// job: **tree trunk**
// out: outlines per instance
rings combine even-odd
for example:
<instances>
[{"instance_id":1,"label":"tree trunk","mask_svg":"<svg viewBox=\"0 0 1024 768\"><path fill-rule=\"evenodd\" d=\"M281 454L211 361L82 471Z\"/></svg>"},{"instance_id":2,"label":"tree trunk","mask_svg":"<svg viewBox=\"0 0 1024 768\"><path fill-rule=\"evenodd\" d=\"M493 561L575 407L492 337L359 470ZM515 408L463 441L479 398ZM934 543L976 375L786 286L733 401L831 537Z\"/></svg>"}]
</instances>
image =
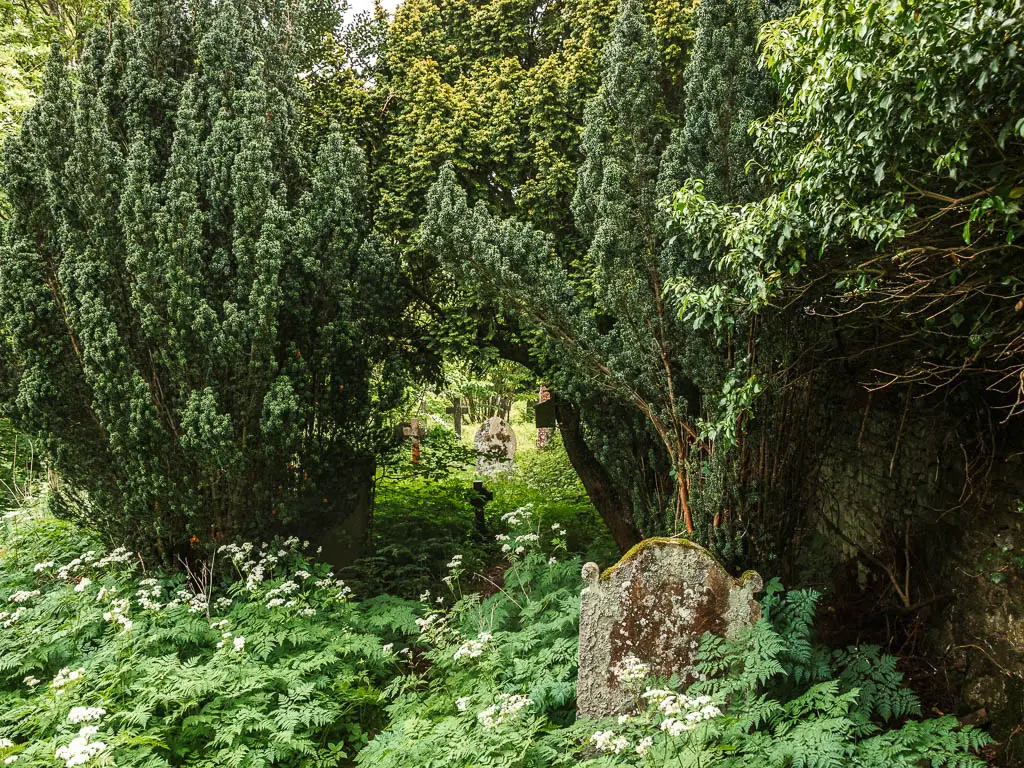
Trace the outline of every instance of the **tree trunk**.
<instances>
[{"instance_id":1,"label":"tree trunk","mask_svg":"<svg viewBox=\"0 0 1024 768\"><path fill-rule=\"evenodd\" d=\"M555 403L555 412L565 448L571 463L581 480L591 501L604 521L621 552L625 553L643 538L633 516L631 499L627 491L616 483L588 446L582 432L578 408L553 393L552 399Z\"/></svg>"}]
</instances>

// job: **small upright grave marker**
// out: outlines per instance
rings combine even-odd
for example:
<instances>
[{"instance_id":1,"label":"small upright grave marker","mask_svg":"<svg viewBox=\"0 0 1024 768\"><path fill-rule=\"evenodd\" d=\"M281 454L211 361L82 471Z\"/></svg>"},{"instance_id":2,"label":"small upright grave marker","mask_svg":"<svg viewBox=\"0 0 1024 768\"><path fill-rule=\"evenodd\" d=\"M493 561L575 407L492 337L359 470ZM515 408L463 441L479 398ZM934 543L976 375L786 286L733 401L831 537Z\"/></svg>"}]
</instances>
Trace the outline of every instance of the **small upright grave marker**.
<instances>
[{"instance_id":1,"label":"small upright grave marker","mask_svg":"<svg viewBox=\"0 0 1024 768\"><path fill-rule=\"evenodd\" d=\"M537 429L536 445L539 451L551 446L552 430L555 426L554 404L551 400L551 392L542 384L539 389L538 400L535 410L535 422Z\"/></svg>"},{"instance_id":2,"label":"small upright grave marker","mask_svg":"<svg viewBox=\"0 0 1024 768\"><path fill-rule=\"evenodd\" d=\"M461 398L456 397L452 399L453 404L451 408L446 409L446 413L453 415L454 429L457 436L461 439L463 426L463 415L469 413L469 408L462 404Z\"/></svg>"},{"instance_id":3,"label":"small upright grave marker","mask_svg":"<svg viewBox=\"0 0 1024 768\"><path fill-rule=\"evenodd\" d=\"M478 533L482 537L487 537L486 522L484 512L486 504L492 500L494 495L485 485L482 480L475 480L470 495L470 504L474 508L475 516L475 527Z\"/></svg>"},{"instance_id":4,"label":"small upright grave marker","mask_svg":"<svg viewBox=\"0 0 1024 768\"><path fill-rule=\"evenodd\" d=\"M421 422L418 418L414 418L409 422L402 424L402 433L404 437L411 437L412 443L411 459L414 464L420 464L421 438L426 435L426 431Z\"/></svg>"}]
</instances>

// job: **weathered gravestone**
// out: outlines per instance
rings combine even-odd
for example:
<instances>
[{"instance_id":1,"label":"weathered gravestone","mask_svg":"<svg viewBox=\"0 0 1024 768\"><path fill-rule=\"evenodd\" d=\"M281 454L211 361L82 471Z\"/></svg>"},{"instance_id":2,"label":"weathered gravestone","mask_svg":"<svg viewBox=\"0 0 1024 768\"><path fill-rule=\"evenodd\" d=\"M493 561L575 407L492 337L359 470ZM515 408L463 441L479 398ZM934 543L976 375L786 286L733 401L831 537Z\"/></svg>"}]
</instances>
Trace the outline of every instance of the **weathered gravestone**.
<instances>
[{"instance_id":1,"label":"weathered gravestone","mask_svg":"<svg viewBox=\"0 0 1024 768\"><path fill-rule=\"evenodd\" d=\"M477 474L489 476L504 472L511 472L517 443L516 436L508 423L496 415L483 422L474 437L474 445L478 453L476 464Z\"/></svg>"},{"instance_id":2,"label":"weathered gravestone","mask_svg":"<svg viewBox=\"0 0 1024 768\"><path fill-rule=\"evenodd\" d=\"M709 552L688 540L660 538L642 541L600 577L597 565L589 562L582 568L585 585L581 598L578 695L578 716L596 718L626 712L634 701L621 680L621 669L636 660L646 665L651 676L669 678L675 673L684 687L698 679L695 667L700 638L707 632L729 637L761 617L760 606L753 597L764 587L759 574L749 570L739 579L732 578Z\"/></svg>"}]
</instances>

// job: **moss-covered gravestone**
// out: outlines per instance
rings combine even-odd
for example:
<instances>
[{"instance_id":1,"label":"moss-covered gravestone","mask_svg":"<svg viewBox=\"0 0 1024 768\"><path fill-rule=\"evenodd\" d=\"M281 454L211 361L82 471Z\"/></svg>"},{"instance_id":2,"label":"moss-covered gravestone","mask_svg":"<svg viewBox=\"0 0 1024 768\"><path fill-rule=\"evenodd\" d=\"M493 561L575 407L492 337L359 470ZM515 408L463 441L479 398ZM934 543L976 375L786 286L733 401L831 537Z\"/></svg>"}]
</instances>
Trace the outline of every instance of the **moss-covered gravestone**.
<instances>
[{"instance_id":1,"label":"moss-covered gravestone","mask_svg":"<svg viewBox=\"0 0 1024 768\"><path fill-rule=\"evenodd\" d=\"M708 551L690 541L675 539L647 539L632 549L614 566L599 576L597 564L587 563L582 570L586 585L581 598L578 698L579 717L594 718L625 712L632 699L627 689L630 670L641 668L654 676L667 678L675 674L685 686L697 679L694 667L701 636L707 632L728 636L760 619L761 609L754 597L763 587L761 576L751 570L738 579L731 577Z\"/></svg>"}]
</instances>

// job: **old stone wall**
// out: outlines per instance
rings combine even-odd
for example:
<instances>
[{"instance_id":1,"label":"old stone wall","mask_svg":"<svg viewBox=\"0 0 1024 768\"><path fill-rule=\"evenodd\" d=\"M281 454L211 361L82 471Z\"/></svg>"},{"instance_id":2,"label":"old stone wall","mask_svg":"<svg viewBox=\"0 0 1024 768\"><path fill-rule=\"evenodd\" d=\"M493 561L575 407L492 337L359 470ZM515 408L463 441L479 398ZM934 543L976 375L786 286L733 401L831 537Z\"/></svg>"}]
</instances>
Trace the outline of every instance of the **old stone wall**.
<instances>
[{"instance_id":1,"label":"old stone wall","mask_svg":"<svg viewBox=\"0 0 1024 768\"><path fill-rule=\"evenodd\" d=\"M794 545L795 564L790 581L821 587L838 626L852 626L843 609L855 602L864 622L854 628L860 639L898 638L889 650L918 658L934 679L916 679L919 687L935 686L952 710L985 726L1003 743L997 765L1024 765L1024 627L1024 512L1017 501L1024 498L1024 461L1004 434L977 426L954 404L915 399L913 391L871 396L854 385L826 401L829 410L807 419L808 428L818 430L814 461L806 465L803 493L806 505Z\"/></svg>"}]
</instances>

